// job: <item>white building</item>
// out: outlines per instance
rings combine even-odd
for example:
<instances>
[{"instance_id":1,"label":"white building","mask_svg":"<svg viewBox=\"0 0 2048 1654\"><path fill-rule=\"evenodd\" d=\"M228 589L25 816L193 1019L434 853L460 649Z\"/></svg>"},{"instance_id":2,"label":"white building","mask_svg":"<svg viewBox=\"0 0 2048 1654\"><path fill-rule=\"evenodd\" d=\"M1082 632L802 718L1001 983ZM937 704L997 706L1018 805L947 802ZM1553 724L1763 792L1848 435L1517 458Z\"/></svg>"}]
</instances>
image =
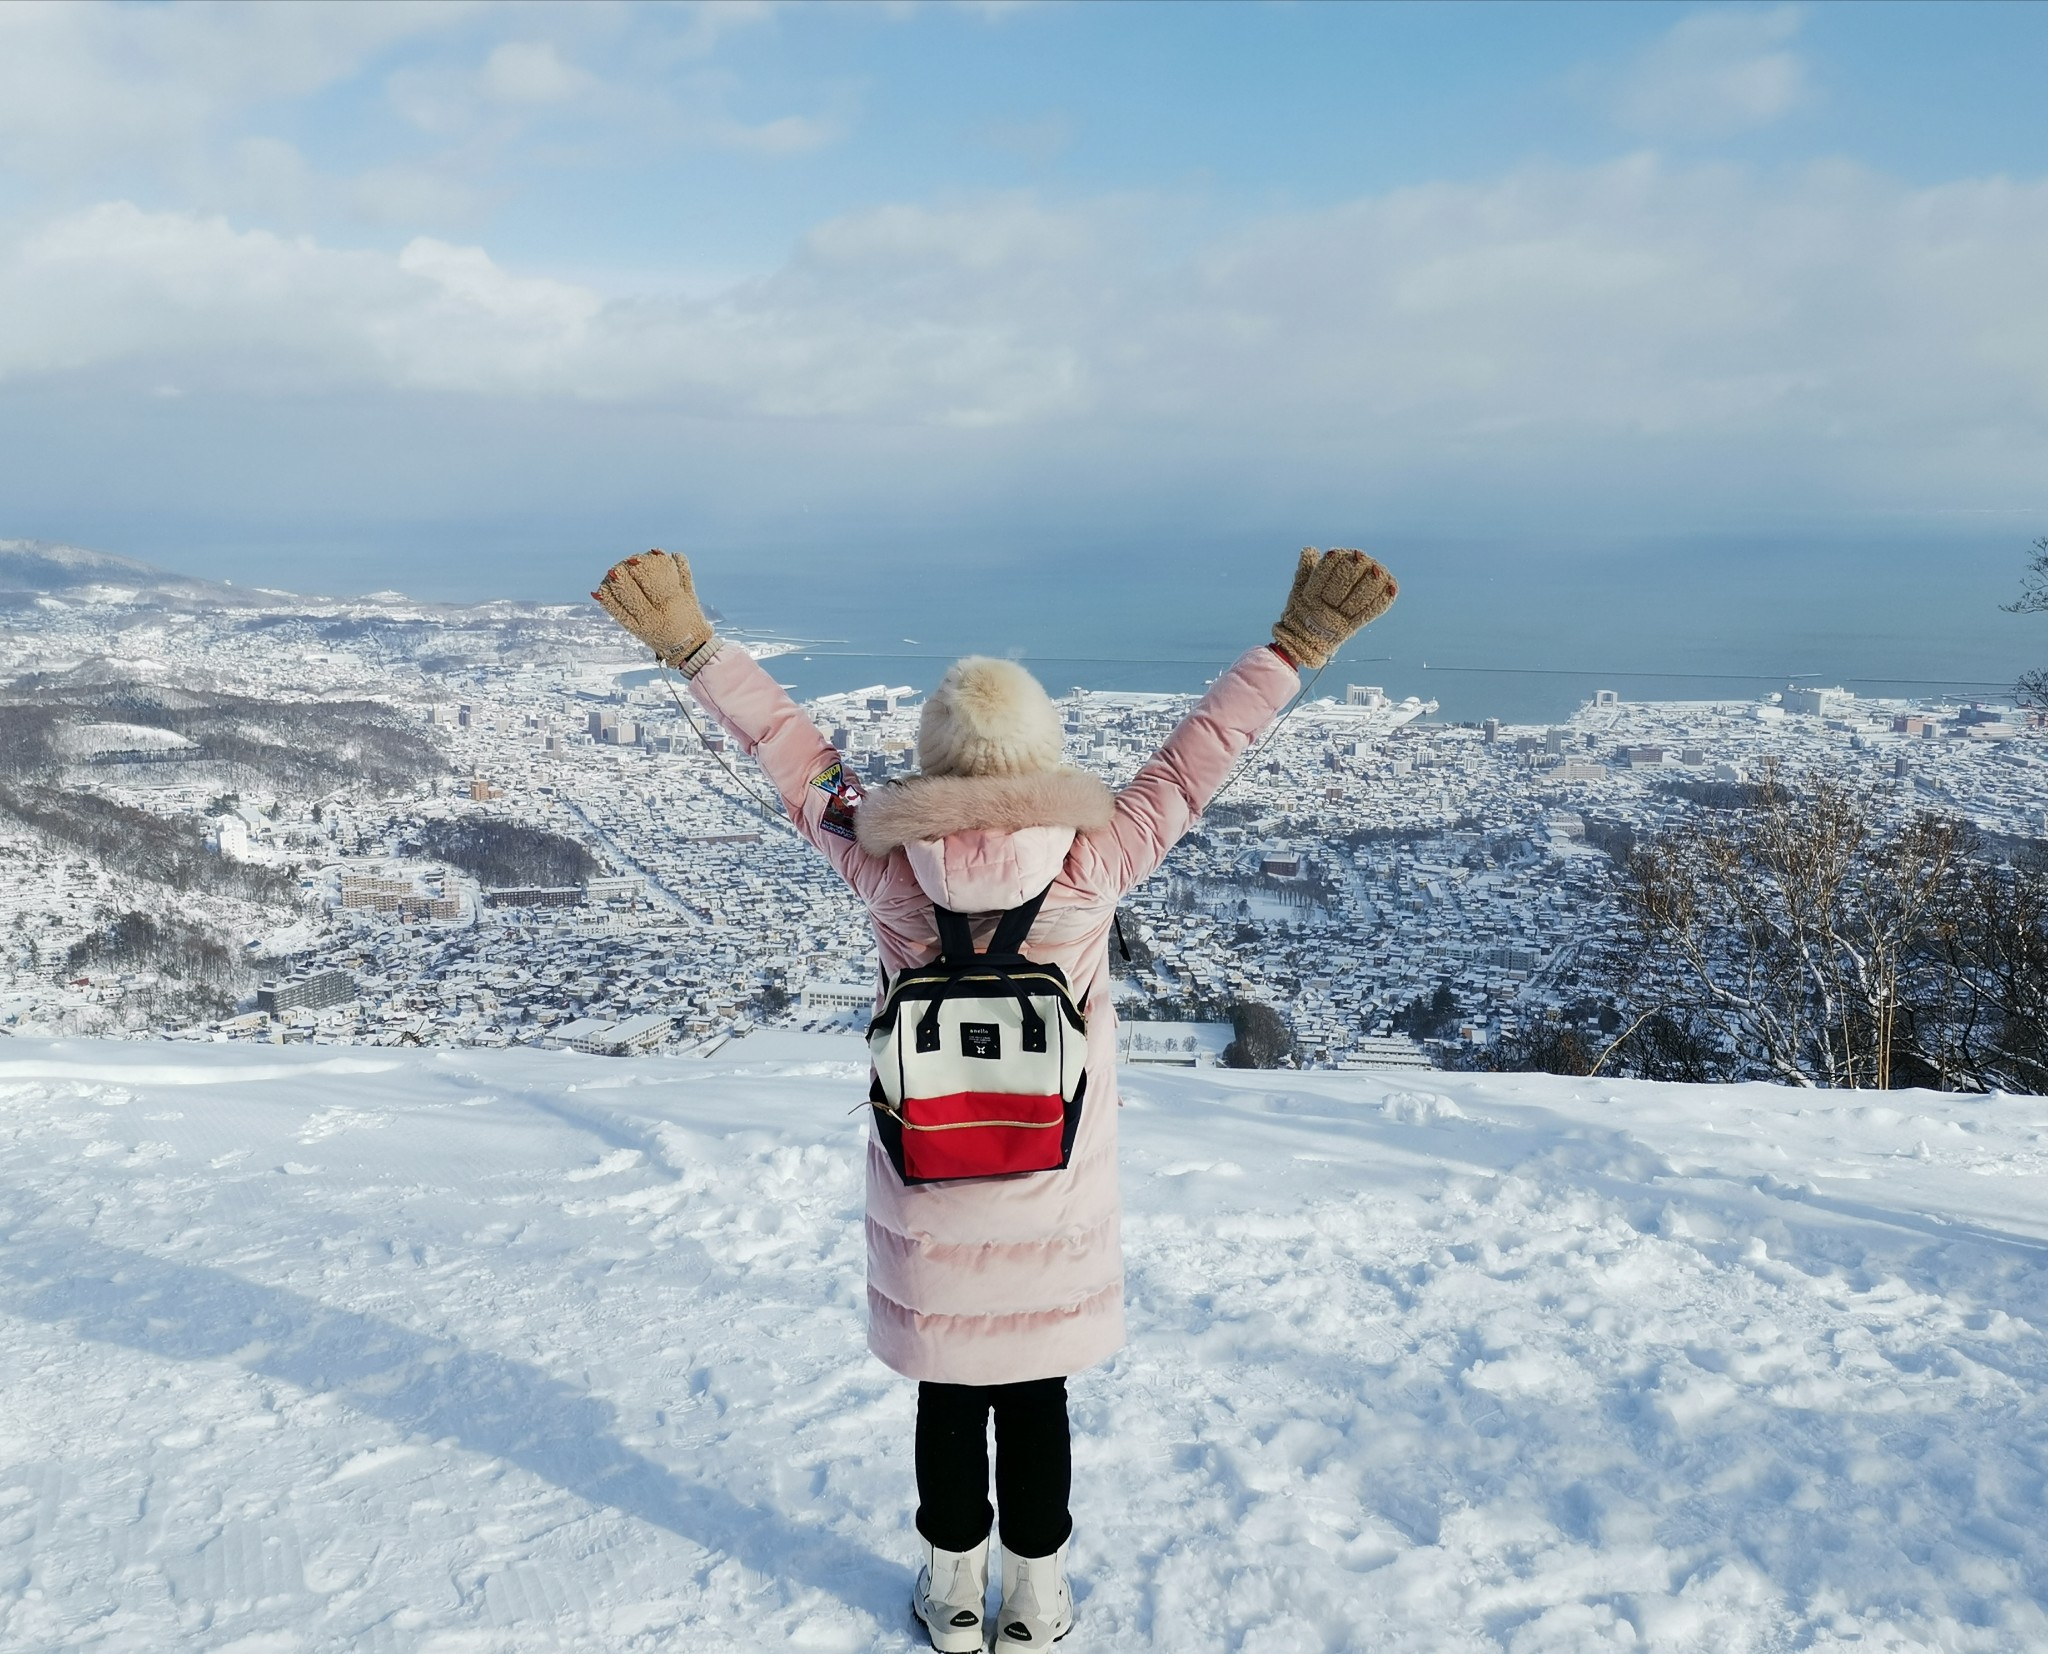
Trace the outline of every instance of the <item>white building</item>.
<instances>
[{"instance_id":1,"label":"white building","mask_svg":"<svg viewBox=\"0 0 2048 1654\"><path fill-rule=\"evenodd\" d=\"M1340 1065L1344 1069L1434 1070L1434 1065L1420 1045L1405 1036L1367 1036L1356 1040L1350 1053Z\"/></svg>"},{"instance_id":2,"label":"white building","mask_svg":"<svg viewBox=\"0 0 2048 1654\"><path fill-rule=\"evenodd\" d=\"M875 1005L875 986L871 983L855 983L834 981L807 984L799 993L799 1010L806 1016L834 1015L850 1011L872 1012Z\"/></svg>"},{"instance_id":3,"label":"white building","mask_svg":"<svg viewBox=\"0 0 2048 1654\"><path fill-rule=\"evenodd\" d=\"M581 1018L555 1029L548 1035L550 1044L591 1054L622 1056L648 1051L665 1042L673 1028L673 1019L667 1015L649 1014L616 1023L593 1017Z\"/></svg>"},{"instance_id":4,"label":"white building","mask_svg":"<svg viewBox=\"0 0 2048 1654\"><path fill-rule=\"evenodd\" d=\"M1223 1052L1235 1036L1229 1023L1134 1021L1120 1024L1120 1054L1123 1061L1131 1063L1197 1067L1220 1067Z\"/></svg>"},{"instance_id":5,"label":"white building","mask_svg":"<svg viewBox=\"0 0 2048 1654\"><path fill-rule=\"evenodd\" d=\"M1781 705L1786 713L1826 717L1843 717L1854 710L1855 697L1844 688L1788 687L1783 693Z\"/></svg>"}]
</instances>

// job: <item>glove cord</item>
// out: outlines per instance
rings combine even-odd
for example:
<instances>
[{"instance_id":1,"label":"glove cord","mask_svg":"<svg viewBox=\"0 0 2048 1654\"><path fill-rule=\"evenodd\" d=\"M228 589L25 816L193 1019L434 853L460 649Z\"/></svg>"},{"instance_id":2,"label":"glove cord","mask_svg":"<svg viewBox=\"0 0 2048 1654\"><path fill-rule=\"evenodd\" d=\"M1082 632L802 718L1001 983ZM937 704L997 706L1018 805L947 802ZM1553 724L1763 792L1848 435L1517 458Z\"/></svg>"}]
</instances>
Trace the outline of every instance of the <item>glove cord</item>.
<instances>
[{"instance_id":1,"label":"glove cord","mask_svg":"<svg viewBox=\"0 0 2048 1654\"><path fill-rule=\"evenodd\" d=\"M712 746L708 736L675 687L673 676L666 662L661 662L659 667L664 684L679 710L704 749L717 763L736 787L773 823L801 837L785 814L774 809L732 768L722 752Z\"/></svg>"},{"instance_id":2,"label":"glove cord","mask_svg":"<svg viewBox=\"0 0 2048 1654\"><path fill-rule=\"evenodd\" d=\"M1323 666L1317 667L1301 686L1262 739L1250 744L1238 765L1210 797L1203 808L1212 807L1246 772L1257 758L1273 744L1286 724L1303 703L1330 663L1327 659Z\"/></svg>"}]
</instances>

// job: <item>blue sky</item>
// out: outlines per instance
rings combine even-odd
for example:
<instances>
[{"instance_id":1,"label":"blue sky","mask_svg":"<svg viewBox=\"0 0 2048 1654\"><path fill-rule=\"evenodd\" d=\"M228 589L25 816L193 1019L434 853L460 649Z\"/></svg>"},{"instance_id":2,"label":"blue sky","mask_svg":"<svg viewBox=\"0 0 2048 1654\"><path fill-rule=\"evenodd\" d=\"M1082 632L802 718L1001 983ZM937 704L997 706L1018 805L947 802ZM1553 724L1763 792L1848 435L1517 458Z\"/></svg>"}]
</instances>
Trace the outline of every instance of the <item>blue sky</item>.
<instances>
[{"instance_id":1,"label":"blue sky","mask_svg":"<svg viewBox=\"0 0 2048 1654\"><path fill-rule=\"evenodd\" d=\"M1717 535L1870 546L1875 569L1937 545L1969 548L1985 569L2048 527L2048 131L2039 88L2048 20L2044 5L1095 5L7 5L0 16L0 532L74 539L193 569L310 588L561 595L608 552L666 540L748 572L1096 549L1144 563L1164 546L1437 539L1525 560Z\"/></svg>"}]
</instances>

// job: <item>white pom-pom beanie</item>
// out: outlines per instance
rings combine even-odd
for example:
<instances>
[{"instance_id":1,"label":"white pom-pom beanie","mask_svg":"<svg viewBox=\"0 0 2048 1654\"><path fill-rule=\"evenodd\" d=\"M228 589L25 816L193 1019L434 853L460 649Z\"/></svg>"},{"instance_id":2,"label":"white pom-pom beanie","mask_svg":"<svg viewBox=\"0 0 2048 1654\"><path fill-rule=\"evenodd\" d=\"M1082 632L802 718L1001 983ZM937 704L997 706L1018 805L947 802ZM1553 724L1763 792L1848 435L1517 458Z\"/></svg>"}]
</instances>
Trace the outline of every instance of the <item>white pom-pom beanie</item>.
<instances>
[{"instance_id":1,"label":"white pom-pom beanie","mask_svg":"<svg viewBox=\"0 0 2048 1654\"><path fill-rule=\"evenodd\" d=\"M1032 674L1014 661L971 655L951 666L922 710L918 742L919 765L925 775L1002 776L1034 774L1058 769L1063 753L1063 738L1058 717L1048 694Z\"/></svg>"}]
</instances>

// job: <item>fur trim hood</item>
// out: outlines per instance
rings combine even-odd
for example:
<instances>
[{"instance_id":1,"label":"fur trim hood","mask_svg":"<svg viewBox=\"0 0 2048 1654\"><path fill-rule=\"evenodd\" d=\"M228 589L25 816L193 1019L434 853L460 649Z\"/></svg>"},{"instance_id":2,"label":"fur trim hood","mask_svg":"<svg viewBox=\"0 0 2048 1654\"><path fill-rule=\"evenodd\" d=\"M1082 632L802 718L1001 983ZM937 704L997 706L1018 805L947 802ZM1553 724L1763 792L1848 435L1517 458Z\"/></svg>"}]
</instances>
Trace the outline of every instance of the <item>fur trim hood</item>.
<instances>
[{"instance_id":1,"label":"fur trim hood","mask_svg":"<svg viewBox=\"0 0 2048 1654\"><path fill-rule=\"evenodd\" d=\"M885 784L867 793L854 814L858 843L871 854L883 857L899 847L969 831L1015 832L1026 828L1055 827L1086 831L1109 825L1114 797L1102 780L1076 769L1056 768L1033 774L977 776L927 774Z\"/></svg>"},{"instance_id":2,"label":"fur trim hood","mask_svg":"<svg viewBox=\"0 0 2048 1654\"><path fill-rule=\"evenodd\" d=\"M945 674L921 713L918 742L919 767L927 776L1016 776L1052 771L1060 765L1064 743L1058 716L1045 689L1030 672L1012 660L971 655L956 662Z\"/></svg>"}]
</instances>

